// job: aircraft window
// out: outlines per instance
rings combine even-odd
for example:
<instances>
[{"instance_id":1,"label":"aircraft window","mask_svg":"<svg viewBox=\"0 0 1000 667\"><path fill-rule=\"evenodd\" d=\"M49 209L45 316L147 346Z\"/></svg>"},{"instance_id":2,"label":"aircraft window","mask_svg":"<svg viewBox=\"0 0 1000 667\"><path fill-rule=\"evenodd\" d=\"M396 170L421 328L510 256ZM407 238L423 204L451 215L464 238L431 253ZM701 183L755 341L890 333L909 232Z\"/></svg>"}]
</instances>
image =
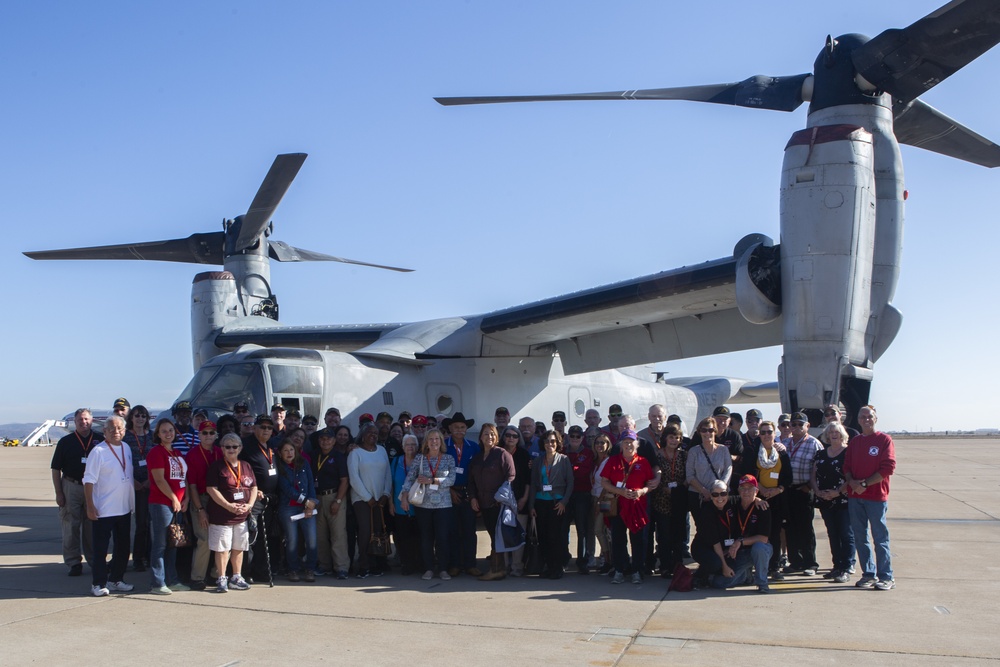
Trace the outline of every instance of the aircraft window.
<instances>
[{"instance_id":1,"label":"aircraft window","mask_svg":"<svg viewBox=\"0 0 1000 667\"><path fill-rule=\"evenodd\" d=\"M207 367L203 367L197 371L195 375L177 398L175 402L184 401L193 401L193 397L198 395L219 370L219 366L211 366Z\"/></svg>"},{"instance_id":2,"label":"aircraft window","mask_svg":"<svg viewBox=\"0 0 1000 667\"><path fill-rule=\"evenodd\" d=\"M281 394L287 394L300 395L305 394L322 395L322 373L320 367L312 366L300 366L268 364L272 393L276 395Z\"/></svg>"},{"instance_id":3,"label":"aircraft window","mask_svg":"<svg viewBox=\"0 0 1000 667\"><path fill-rule=\"evenodd\" d=\"M215 377L189 399L197 407L209 409L218 409L224 412L229 412L237 401L247 401L252 412L265 412L266 392L260 366L254 363L236 363L223 366Z\"/></svg>"},{"instance_id":4,"label":"aircraft window","mask_svg":"<svg viewBox=\"0 0 1000 667\"><path fill-rule=\"evenodd\" d=\"M582 417L585 415L585 402L581 399L577 399L574 404L574 411L577 417Z\"/></svg>"},{"instance_id":5,"label":"aircraft window","mask_svg":"<svg viewBox=\"0 0 1000 667\"><path fill-rule=\"evenodd\" d=\"M453 401L451 397L447 395L443 394L438 396L437 401L437 412L442 413L448 414L452 409L453 405Z\"/></svg>"}]
</instances>

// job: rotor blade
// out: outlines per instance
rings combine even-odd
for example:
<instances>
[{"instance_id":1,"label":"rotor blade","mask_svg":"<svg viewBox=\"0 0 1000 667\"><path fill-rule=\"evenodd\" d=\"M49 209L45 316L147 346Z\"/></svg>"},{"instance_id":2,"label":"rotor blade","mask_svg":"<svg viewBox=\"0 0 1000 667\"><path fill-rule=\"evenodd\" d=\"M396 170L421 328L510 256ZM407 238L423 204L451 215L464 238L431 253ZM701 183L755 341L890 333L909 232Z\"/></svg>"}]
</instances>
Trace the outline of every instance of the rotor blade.
<instances>
[{"instance_id":1,"label":"rotor blade","mask_svg":"<svg viewBox=\"0 0 1000 667\"><path fill-rule=\"evenodd\" d=\"M240 233L236 241L235 250L241 250L250 246L265 229L278 205L294 179L307 156L305 153L277 155L275 159L243 219Z\"/></svg>"},{"instance_id":2,"label":"rotor blade","mask_svg":"<svg viewBox=\"0 0 1000 667\"><path fill-rule=\"evenodd\" d=\"M989 50L1000 41L1000 4L994 0L954 0L906 28L886 30L853 52L852 59L856 69L867 81L905 104L913 100Z\"/></svg>"},{"instance_id":3,"label":"rotor blade","mask_svg":"<svg viewBox=\"0 0 1000 667\"><path fill-rule=\"evenodd\" d=\"M443 106L501 103L551 101L618 100L677 100L696 101L786 111L792 111L802 103L802 86L809 74L784 77L754 76L741 82L681 87L588 93L544 95L472 97L439 97L433 98Z\"/></svg>"},{"instance_id":4,"label":"rotor blade","mask_svg":"<svg viewBox=\"0 0 1000 667\"><path fill-rule=\"evenodd\" d=\"M894 132L899 142L983 166L992 168L1000 166L1000 146L976 133L920 100L915 100L907 105L897 104L894 108Z\"/></svg>"},{"instance_id":5,"label":"rotor blade","mask_svg":"<svg viewBox=\"0 0 1000 667\"><path fill-rule=\"evenodd\" d=\"M196 233L184 239L179 239L151 242L44 251L24 252L27 257L38 260L142 260L223 265L224 232Z\"/></svg>"},{"instance_id":6,"label":"rotor blade","mask_svg":"<svg viewBox=\"0 0 1000 667\"><path fill-rule=\"evenodd\" d=\"M294 247L280 241L269 240L269 256L273 259L282 262L327 261L332 261L376 268L386 269L399 272L412 272L412 269L401 268L370 263L338 257Z\"/></svg>"}]
</instances>

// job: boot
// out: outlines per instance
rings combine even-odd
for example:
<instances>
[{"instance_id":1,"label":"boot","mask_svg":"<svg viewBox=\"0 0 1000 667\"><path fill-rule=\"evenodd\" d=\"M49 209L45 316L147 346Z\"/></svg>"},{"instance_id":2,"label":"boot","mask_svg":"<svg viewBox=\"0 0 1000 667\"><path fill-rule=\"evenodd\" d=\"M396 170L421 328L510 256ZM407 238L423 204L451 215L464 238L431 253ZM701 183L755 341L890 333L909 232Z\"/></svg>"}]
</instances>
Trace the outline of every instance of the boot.
<instances>
[{"instance_id":1,"label":"boot","mask_svg":"<svg viewBox=\"0 0 1000 667\"><path fill-rule=\"evenodd\" d=\"M490 571L478 578L482 581L491 581L504 579L506 576L506 569L505 560L503 554L498 554L491 551L490 560Z\"/></svg>"}]
</instances>

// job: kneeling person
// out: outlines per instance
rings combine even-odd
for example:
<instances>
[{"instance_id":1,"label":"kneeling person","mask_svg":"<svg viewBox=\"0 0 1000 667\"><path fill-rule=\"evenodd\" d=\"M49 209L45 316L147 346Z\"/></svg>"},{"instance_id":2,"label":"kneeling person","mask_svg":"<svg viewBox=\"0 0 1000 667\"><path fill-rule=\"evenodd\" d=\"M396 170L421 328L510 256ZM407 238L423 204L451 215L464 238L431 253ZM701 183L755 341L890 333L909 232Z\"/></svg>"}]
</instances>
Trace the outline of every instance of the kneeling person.
<instances>
[{"instance_id":1,"label":"kneeling person","mask_svg":"<svg viewBox=\"0 0 1000 667\"><path fill-rule=\"evenodd\" d=\"M720 536L713 549L722 561L722 574L713 577L713 588L728 588L755 582L759 592L765 593L769 591L767 582L768 566L772 553L772 547L768 542L771 520L770 511L760 508L757 503L758 482L754 476L747 474L740 479L738 490L739 498L730 500L720 511L718 526Z\"/></svg>"},{"instance_id":2,"label":"kneeling person","mask_svg":"<svg viewBox=\"0 0 1000 667\"><path fill-rule=\"evenodd\" d=\"M247 590L250 586L241 575L243 553L249 549L249 535L246 523L257 494L256 480L252 468L238 458L242 445L240 438L234 434L226 434L221 441L224 458L211 464L206 474L206 489L209 497L208 508L209 525L208 532L209 547L215 554L215 562L218 575L216 592L225 593L230 587L237 590ZM232 561L232 575L228 580L225 574L229 561Z\"/></svg>"}]
</instances>

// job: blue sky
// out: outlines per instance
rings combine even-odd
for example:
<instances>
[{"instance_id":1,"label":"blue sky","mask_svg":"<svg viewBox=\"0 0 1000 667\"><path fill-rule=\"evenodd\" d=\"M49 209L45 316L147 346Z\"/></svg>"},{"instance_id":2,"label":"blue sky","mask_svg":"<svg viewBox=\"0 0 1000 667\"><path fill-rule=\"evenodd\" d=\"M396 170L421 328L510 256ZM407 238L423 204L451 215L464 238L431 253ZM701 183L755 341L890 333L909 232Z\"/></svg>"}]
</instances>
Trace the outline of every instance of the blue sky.
<instances>
[{"instance_id":1,"label":"blue sky","mask_svg":"<svg viewBox=\"0 0 1000 667\"><path fill-rule=\"evenodd\" d=\"M204 267L168 263L32 262L21 251L174 238L220 229L222 219L244 213L276 153L308 152L308 159L274 218L275 238L316 251L418 269L410 275L332 264L275 265L272 276L285 324L405 321L487 311L727 255L747 232L778 236L778 177L786 138L805 124L805 107L791 114L679 102L610 102L443 108L432 96L597 91L736 81L753 74L790 75L808 71L826 36L906 26L939 6L943 0L807 3L776 0L770 3L558 2L303 2L5 3L0 24L5 128L0 176L7 205L3 265L8 283L0 422L39 420L64 414L81 405L108 407L119 394L155 407L168 405L191 376L188 304L191 278ZM886 429L938 429L998 426L993 398L1000 360L993 347L1000 319L994 306L997 172L904 146L908 205L902 276L895 302L904 315L903 330L877 368L872 397ZM994 49L922 98L987 137L1000 141L996 79L1000 49ZM671 376L715 374L773 380L781 351L773 349L665 364Z\"/></svg>"}]
</instances>

